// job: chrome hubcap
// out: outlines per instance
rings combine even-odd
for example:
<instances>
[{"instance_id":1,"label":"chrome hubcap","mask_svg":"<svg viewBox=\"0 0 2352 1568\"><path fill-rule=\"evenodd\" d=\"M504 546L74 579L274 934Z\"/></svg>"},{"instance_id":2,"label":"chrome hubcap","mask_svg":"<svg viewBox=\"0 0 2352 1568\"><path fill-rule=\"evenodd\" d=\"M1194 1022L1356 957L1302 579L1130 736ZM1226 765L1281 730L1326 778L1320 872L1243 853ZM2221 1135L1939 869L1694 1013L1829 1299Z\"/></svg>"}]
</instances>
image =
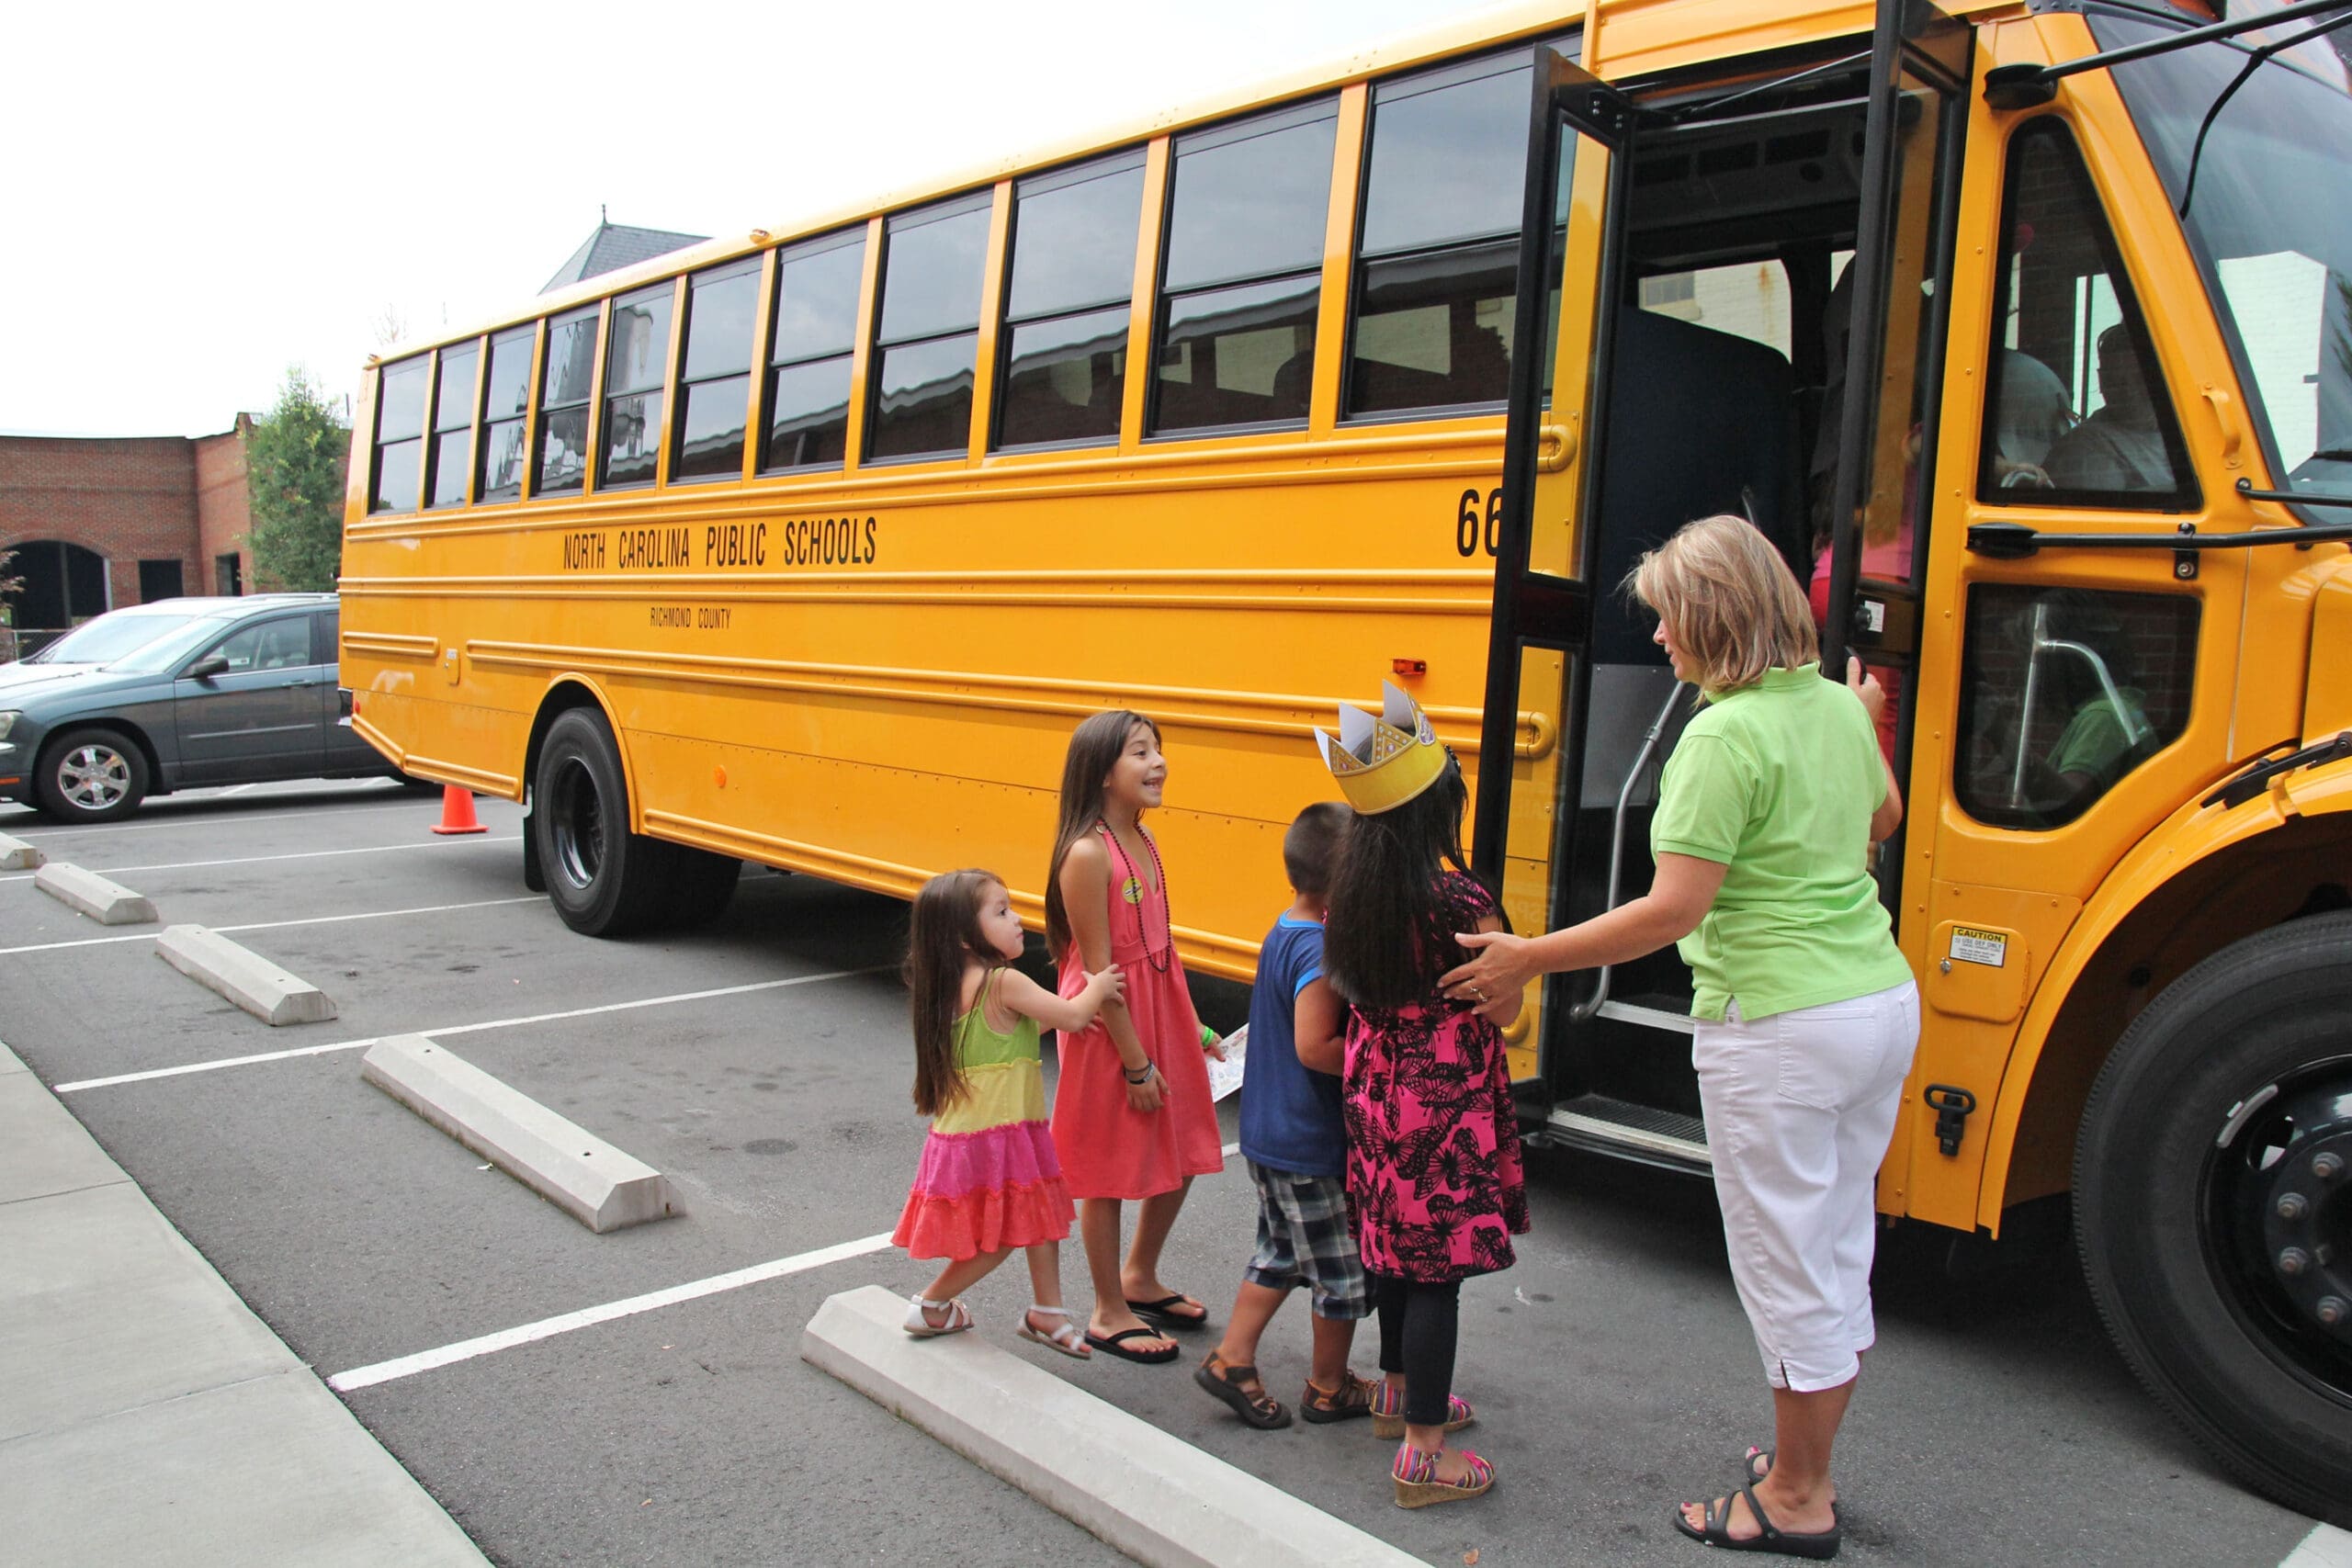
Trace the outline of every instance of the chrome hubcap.
<instances>
[{"instance_id":1,"label":"chrome hubcap","mask_svg":"<svg viewBox=\"0 0 2352 1568\"><path fill-rule=\"evenodd\" d=\"M77 807L87 810L103 810L119 804L129 793L130 778L127 759L112 747L95 743L83 745L67 753L59 766L58 780L62 795Z\"/></svg>"}]
</instances>

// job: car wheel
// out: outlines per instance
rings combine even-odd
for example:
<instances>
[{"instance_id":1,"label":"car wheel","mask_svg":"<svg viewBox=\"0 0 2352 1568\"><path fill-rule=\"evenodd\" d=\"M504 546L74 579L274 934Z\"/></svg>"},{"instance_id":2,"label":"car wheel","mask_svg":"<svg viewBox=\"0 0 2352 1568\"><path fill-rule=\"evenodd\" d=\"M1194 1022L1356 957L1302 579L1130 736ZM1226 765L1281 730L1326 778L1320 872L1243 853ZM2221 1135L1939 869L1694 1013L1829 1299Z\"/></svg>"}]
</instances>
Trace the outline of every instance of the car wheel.
<instances>
[{"instance_id":1,"label":"car wheel","mask_svg":"<svg viewBox=\"0 0 2352 1568\"><path fill-rule=\"evenodd\" d=\"M102 728L82 728L57 736L44 750L37 782L38 802L51 816L67 820L92 823L119 820L134 813L149 790L148 768L141 749L119 732Z\"/></svg>"},{"instance_id":2,"label":"car wheel","mask_svg":"<svg viewBox=\"0 0 2352 1568\"><path fill-rule=\"evenodd\" d=\"M616 743L601 712L575 707L556 718L542 745L530 818L549 899L567 927L590 936L616 938L663 920L672 908L666 874L672 869L671 846L628 830L629 807Z\"/></svg>"},{"instance_id":3,"label":"car wheel","mask_svg":"<svg viewBox=\"0 0 2352 1568\"><path fill-rule=\"evenodd\" d=\"M2074 1177L2077 1243L2094 1296L2117 1347L2145 1385L2229 1470L2290 1507L2352 1525L2352 912L2305 918L2230 945L2170 984L2134 1021L2101 1071L2084 1111Z\"/></svg>"}]
</instances>

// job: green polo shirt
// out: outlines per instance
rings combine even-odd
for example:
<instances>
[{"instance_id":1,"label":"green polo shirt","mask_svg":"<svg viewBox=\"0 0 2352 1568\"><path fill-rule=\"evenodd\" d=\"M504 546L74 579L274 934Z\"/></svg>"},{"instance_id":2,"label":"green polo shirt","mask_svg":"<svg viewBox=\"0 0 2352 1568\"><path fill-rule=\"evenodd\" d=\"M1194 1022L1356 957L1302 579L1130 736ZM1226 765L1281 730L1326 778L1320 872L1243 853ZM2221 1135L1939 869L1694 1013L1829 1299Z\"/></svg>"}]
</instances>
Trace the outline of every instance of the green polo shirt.
<instances>
[{"instance_id":1,"label":"green polo shirt","mask_svg":"<svg viewBox=\"0 0 2352 1568\"><path fill-rule=\"evenodd\" d=\"M1868 825L1887 792L1877 739L1864 708L1843 685L1822 679L1815 663L1794 670L1773 670L1753 685L1713 697L1690 719L1664 770L1651 835L1652 852L1684 854L1726 865L1724 879L1706 917L1678 946L1695 976L1694 1017L1721 1021L1733 997L1748 1021L1871 994L1911 979L1868 868Z\"/></svg>"}]
</instances>

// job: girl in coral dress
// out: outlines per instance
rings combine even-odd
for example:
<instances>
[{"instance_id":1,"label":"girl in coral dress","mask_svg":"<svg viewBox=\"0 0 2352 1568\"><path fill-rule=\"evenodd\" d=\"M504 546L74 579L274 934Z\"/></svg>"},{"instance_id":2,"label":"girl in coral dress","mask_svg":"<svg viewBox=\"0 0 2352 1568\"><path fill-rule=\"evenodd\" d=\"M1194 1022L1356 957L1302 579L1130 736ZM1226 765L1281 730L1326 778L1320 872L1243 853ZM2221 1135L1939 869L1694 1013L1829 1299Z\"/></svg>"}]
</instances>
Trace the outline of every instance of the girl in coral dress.
<instances>
[{"instance_id":1,"label":"girl in coral dress","mask_svg":"<svg viewBox=\"0 0 2352 1568\"><path fill-rule=\"evenodd\" d=\"M1062 1030L1053 1129L1080 1221L1096 1299L1086 1338L1094 1348L1125 1359L1157 1363L1174 1360L1178 1347L1157 1329L1199 1329L1207 1316L1199 1301L1169 1289L1158 1275L1160 1254L1193 1177L1220 1171L1224 1160L1204 1053L1223 1055L1216 1037L1201 1028L1173 942L1166 883L1158 848L1139 818L1161 803L1167 770L1157 727L1143 715L1119 710L1091 716L1072 735L1065 763L1058 829L1046 902L1046 936L1065 995L1076 993L1087 975L1115 964L1125 974L1125 999L1109 1002L1091 1028ZM1134 1246L1121 1258L1122 1202L1140 1201Z\"/></svg>"},{"instance_id":2,"label":"girl in coral dress","mask_svg":"<svg viewBox=\"0 0 2352 1568\"><path fill-rule=\"evenodd\" d=\"M933 878L919 894L913 908L906 969L916 1043L915 1105L933 1119L914 1181L893 1240L915 1258L950 1260L927 1289L913 1298L903 1327L922 1338L960 1332L973 1325L968 1304L958 1296L1020 1248L1026 1251L1035 1297L1018 1330L1021 1336L1081 1359L1091 1355L1059 1294L1058 1242L1069 1230L1071 1201L1046 1124L1038 1027L1082 1028L1120 994L1121 976L1113 964L1083 976L1071 998L1057 997L1007 965L1023 953L1023 931L1002 881L988 871L966 870Z\"/></svg>"}]
</instances>

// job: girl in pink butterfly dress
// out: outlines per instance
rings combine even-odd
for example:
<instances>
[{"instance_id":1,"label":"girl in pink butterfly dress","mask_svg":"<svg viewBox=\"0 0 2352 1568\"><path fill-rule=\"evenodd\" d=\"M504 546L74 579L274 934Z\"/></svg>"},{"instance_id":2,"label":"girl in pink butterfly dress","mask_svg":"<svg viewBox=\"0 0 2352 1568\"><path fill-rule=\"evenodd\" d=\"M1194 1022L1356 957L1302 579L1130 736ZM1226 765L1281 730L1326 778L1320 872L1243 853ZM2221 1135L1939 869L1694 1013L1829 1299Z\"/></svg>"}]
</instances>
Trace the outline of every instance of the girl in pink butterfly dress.
<instances>
[{"instance_id":1,"label":"girl in pink butterfly dress","mask_svg":"<svg viewBox=\"0 0 2352 1568\"><path fill-rule=\"evenodd\" d=\"M1090 1029L1062 1032L1052 1130L1070 1193L1079 1201L1080 1232L1097 1299L1086 1338L1095 1348L1125 1359L1159 1363L1174 1360L1178 1347L1159 1330L1197 1330L1208 1316L1199 1301L1169 1288L1159 1276L1159 1256L1193 1177L1220 1171L1224 1161L1204 1052L1222 1053L1201 1028L1174 946L1163 867L1140 816L1161 803L1167 768L1157 727L1142 715L1118 710L1091 716L1073 734L1066 761L1057 840L1048 881L1046 933L1067 994L1088 974L1115 963L1125 976L1125 1001L1109 1004ZM1121 1257L1122 1203L1140 1202L1133 1246Z\"/></svg>"}]
</instances>

